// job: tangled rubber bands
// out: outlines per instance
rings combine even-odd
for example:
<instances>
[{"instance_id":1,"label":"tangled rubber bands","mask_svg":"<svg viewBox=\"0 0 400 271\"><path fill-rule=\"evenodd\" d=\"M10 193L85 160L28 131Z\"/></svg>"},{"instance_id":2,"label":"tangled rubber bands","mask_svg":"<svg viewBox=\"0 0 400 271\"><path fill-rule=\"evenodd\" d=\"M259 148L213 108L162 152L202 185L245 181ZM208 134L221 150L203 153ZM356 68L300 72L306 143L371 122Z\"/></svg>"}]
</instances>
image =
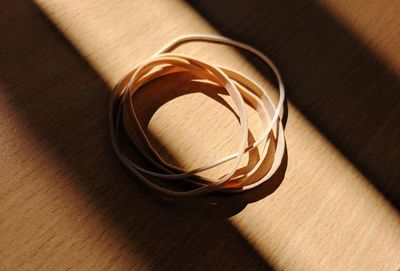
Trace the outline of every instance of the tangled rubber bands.
<instances>
[{"instance_id":1,"label":"tangled rubber bands","mask_svg":"<svg viewBox=\"0 0 400 271\"><path fill-rule=\"evenodd\" d=\"M110 104L109 119L113 150L118 158L127 169L148 187L169 196L182 197L201 195L215 191L230 192L240 192L251 189L270 179L281 165L285 151L285 141L282 120L284 108L285 91L281 76L275 64L264 54L249 45L220 36L206 35L188 35L174 40L153 56L139 64L115 86ZM204 166L188 171L171 164L164 160L151 143L138 119L133 101L135 93L143 86L151 81L164 76L183 72L187 72L197 78L209 81L224 88L231 97L234 103L238 114L241 132L241 139L236 152ZM278 102L273 102L268 92L258 84L243 74L225 67L211 65L192 57L171 52L183 43L199 41L223 44L246 50L256 55L268 65L276 76L280 96ZM132 142L135 147L157 171L146 168L131 160L121 146L119 133L122 120L126 130L133 126L129 134ZM248 145L248 119L245 107L245 102L256 109L263 124L263 134L252 143ZM238 169L244 154L258 147L262 150L259 159L252 169L243 174L238 174ZM205 178L197 174L218 166L229 161L234 161L232 166L226 174L216 179ZM255 180L249 181L250 177L258 171L267 157L273 155L273 160L265 174ZM154 180L160 180L176 184L183 183L190 183L195 185L186 190L172 188Z\"/></svg>"}]
</instances>

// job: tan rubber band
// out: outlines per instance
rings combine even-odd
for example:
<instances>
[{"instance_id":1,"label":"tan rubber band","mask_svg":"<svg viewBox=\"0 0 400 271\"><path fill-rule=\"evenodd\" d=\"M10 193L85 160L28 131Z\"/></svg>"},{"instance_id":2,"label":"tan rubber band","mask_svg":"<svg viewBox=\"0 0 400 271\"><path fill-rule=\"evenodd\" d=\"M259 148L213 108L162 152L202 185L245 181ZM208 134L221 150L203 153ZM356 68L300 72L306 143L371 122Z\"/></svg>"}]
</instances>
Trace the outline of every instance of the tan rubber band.
<instances>
[{"instance_id":1,"label":"tan rubber band","mask_svg":"<svg viewBox=\"0 0 400 271\"><path fill-rule=\"evenodd\" d=\"M251 46L221 36L205 35L190 35L178 38L170 43L152 57L139 64L118 82L114 89L109 110L109 118L112 146L116 155L126 168L147 186L166 195L177 197L196 196L215 191L232 192L239 192L254 188L269 179L274 174L281 164L285 150L285 144L284 131L281 119L283 115L285 94L284 87L280 74L274 63L265 55ZM235 104L238 113L242 136L236 153L222 158L207 165L188 171L167 163L152 145L139 121L135 111L133 100L135 93L144 85L155 79L171 74L187 72L198 78L207 80L226 89ZM194 41L201 41L225 44L246 50L256 55L269 65L277 78L279 91L279 101L275 105L267 91L258 84L241 73L219 66L211 65L191 57L170 52L181 44ZM121 118L135 148L154 166L162 172L156 172L142 167L128 158L121 148L119 140L119 133ZM245 101L257 110L264 127L264 133L252 144L247 146L248 134L248 121L245 106ZM262 146L261 155L255 166L249 171L240 175L237 174L243 154L259 146ZM234 159L233 167L226 174L217 179L211 179L200 176L196 174L215 167ZM154 178L164 179L169 182L190 182L199 187L186 191L179 191L159 184ZM273 152L273 161L267 172L257 180L249 182L249 177L256 173L266 159L269 152ZM134 129L129 128L133 125Z\"/></svg>"}]
</instances>

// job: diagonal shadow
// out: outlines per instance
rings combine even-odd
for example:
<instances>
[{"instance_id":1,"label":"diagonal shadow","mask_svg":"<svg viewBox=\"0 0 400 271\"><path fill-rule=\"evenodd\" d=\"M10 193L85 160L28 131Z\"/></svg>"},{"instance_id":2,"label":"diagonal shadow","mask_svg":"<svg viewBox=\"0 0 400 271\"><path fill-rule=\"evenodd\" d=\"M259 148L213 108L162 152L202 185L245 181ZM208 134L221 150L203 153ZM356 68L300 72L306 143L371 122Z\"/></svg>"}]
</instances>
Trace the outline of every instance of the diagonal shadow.
<instances>
[{"instance_id":1,"label":"diagonal shadow","mask_svg":"<svg viewBox=\"0 0 400 271\"><path fill-rule=\"evenodd\" d=\"M155 270L268 270L272 269L258 253L227 220L201 211L175 210L163 200L151 197L141 186L131 185L131 177L125 174L114 158L111 148L108 134L107 109L110 91L106 84L99 76L64 39L34 5L27 1L10 2L1 1L1 17L0 42L1 50L0 61L2 91L7 93L20 114L20 118L29 123L34 134L54 150L54 159L61 161L70 171L82 181L67 184L76 188L77 193L94 200L98 206L97 210L111 221L111 226L117 228L130 242L133 251L149 261ZM125 188L130 184L130 189Z\"/></svg>"},{"instance_id":2,"label":"diagonal shadow","mask_svg":"<svg viewBox=\"0 0 400 271\"><path fill-rule=\"evenodd\" d=\"M270 55L278 64L286 81L288 98L345 154L396 207L400 210L400 166L400 80L367 48L325 10L312 1L298 1L294 0L284 1L273 0L267 1L256 0L243 2L238 0L200 1L188 1L201 14L223 35L250 43ZM258 63L250 58L251 62L262 70Z\"/></svg>"}]
</instances>

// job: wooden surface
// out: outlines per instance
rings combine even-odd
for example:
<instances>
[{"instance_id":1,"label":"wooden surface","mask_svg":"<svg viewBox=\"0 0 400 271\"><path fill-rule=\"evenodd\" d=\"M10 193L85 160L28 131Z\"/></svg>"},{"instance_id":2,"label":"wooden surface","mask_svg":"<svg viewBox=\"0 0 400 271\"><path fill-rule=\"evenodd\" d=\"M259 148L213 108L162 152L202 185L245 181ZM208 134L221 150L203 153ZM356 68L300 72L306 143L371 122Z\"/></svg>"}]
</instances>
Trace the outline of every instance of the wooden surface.
<instances>
[{"instance_id":1,"label":"wooden surface","mask_svg":"<svg viewBox=\"0 0 400 271\"><path fill-rule=\"evenodd\" d=\"M400 5L394 1L327 1L319 3L304 1L251 1L244 5L237 1L194 1L189 4L178 1L82 1L40 0L33 4L27 1L1 1L0 14L0 270L358 270L397 270L400 266L400 251L399 182L399 49L400 42L398 13ZM271 56L281 69L288 86L289 112L286 129L288 151L286 171L256 192L232 198L216 196L200 203L174 202L154 197L128 176L113 156L108 136L107 107L111 86L137 62L149 56L174 37L193 32L225 34L257 46ZM148 123L148 131L168 159L189 169L235 149L239 124L223 102L231 103L226 95L200 85L186 82L186 78L167 78L147 86L137 99L143 121ZM198 44L180 49L204 59L243 70L273 91L268 75L255 60L228 48ZM253 111L251 115L253 135L259 134L259 125ZM208 173L215 176L224 172L222 168ZM205 145L212 138L214 145Z\"/></svg>"}]
</instances>

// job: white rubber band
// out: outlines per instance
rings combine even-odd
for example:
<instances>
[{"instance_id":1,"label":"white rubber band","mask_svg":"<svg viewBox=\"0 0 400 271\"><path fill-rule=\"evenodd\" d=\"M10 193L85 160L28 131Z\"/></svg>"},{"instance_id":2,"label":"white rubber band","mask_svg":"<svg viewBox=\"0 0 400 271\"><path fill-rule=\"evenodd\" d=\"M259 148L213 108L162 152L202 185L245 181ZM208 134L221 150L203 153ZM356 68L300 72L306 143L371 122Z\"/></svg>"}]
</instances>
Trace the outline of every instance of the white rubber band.
<instances>
[{"instance_id":1,"label":"white rubber band","mask_svg":"<svg viewBox=\"0 0 400 271\"><path fill-rule=\"evenodd\" d=\"M269 179L279 167L284 156L285 148L284 129L281 121L285 96L284 86L279 72L274 63L266 56L256 49L246 44L223 37L210 35L191 35L181 37L168 44L151 58L147 59L138 65L115 86L110 106L109 119L113 151L126 168L150 188L170 196L180 197L200 195L214 191L233 192L244 191L255 187ZM157 78L179 72L187 72L200 79L205 79L225 88L235 104L238 113L242 136L236 153L221 158L207 165L188 171L170 164L161 157L152 145L138 119L135 110L133 100L134 94L145 84ZM194 41L201 41L225 44L243 49L255 54L270 66L278 81L279 95L279 100L275 106L270 95L258 84L241 73L219 66L211 65L191 57L170 52L181 44ZM122 150L119 141L119 129L123 111L129 116L124 121L125 127L135 146L148 161L163 172L157 172L142 167L129 159ZM248 121L245 106L245 101L257 110L264 125L264 133L252 144L247 147L248 133ZM244 154L263 143L260 159L249 172L235 176ZM201 177L196 174L235 159L235 161L229 172L217 179L212 179ZM179 181L195 183L198 187L187 191L180 191L165 187L154 181L154 177L175 182ZM272 144L274 151L274 158L272 164L265 175L257 181L247 182L249 177L258 171L265 160ZM128 128L132 123L135 127L134 131Z\"/></svg>"}]
</instances>

